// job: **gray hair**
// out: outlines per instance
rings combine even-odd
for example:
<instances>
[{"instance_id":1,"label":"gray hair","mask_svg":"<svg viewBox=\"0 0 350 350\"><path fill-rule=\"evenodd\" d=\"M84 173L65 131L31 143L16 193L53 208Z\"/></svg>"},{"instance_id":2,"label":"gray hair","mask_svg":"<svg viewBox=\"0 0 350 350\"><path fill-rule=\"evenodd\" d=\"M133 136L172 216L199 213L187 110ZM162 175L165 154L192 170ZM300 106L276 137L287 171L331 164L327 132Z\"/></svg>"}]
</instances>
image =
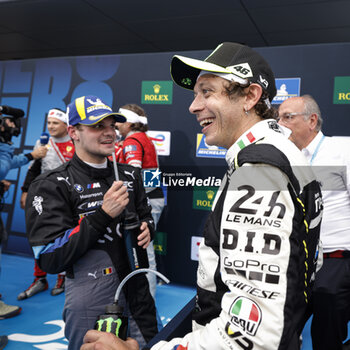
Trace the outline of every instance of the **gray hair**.
<instances>
[{"instance_id":1,"label":"gray hair","mask_svg":"<svg viewBox=\"0 0 350 350\"><path fill-rule=\"evenodd\" d=\"M305 108L304 111L307 114L306 119L308 119L311 114L316 114L318 118L317 120L316 131L320 131L322 127L323 121L320 109L317 103L314 98L310 95L305 95L301 96L303 100Z\"/></svg>"}]
</instances>

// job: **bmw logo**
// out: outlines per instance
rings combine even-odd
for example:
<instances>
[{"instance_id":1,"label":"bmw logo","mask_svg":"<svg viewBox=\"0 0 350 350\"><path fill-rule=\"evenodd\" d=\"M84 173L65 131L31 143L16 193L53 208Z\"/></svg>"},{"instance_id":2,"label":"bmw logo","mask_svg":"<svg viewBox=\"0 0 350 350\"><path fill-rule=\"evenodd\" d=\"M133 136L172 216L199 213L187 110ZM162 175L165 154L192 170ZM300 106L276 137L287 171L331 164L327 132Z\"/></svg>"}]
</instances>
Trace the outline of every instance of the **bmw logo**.
<instances>
[{"instance_id":1,"label":"bmw logo","mask_svg":"<svg viewBox=\"0 0 350 350\"><path fill-rule=\"evenodd\" d=\"M84 189L80 184L76 184L75 183L74 188L78 193L82 193L84 190Z\"/></svg>"}]
</instances>

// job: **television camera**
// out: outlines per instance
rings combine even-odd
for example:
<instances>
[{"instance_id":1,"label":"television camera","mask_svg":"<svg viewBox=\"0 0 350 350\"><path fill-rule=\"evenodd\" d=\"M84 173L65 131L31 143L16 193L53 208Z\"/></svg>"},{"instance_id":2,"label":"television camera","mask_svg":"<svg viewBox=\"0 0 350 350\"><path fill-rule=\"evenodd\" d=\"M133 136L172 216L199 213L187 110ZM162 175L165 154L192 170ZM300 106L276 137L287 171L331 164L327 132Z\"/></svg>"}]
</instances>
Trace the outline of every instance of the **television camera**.
<instances>
[{"instance_id":1,"label":"television camera","mask_svg":"<svg viewBox=\"0 0 350 350\"><path fill-rule=\"evenodd\" d=\"M11 140L12 136L19 136L21 132L21 119L25 114L23 110L4 105L0 105L0 142L5 143L12 144Z\"/></svg>"}]
</instances>

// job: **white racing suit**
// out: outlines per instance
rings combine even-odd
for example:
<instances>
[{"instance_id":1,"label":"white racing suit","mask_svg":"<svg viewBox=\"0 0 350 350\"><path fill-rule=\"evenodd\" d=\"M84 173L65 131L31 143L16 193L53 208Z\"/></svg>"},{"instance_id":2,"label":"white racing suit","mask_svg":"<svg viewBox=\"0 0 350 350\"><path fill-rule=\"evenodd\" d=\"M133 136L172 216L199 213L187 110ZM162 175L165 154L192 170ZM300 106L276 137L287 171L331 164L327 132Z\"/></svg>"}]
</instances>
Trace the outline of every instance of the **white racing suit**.
<instances>
[{"instance_id":1,"label":"white racing suit","mask_svg":"<svg viewBox=\"0 0 350 350\"><path fill-rule=\"evenodd\" d=\"M322 199L319 186L300 151L283 135L275 121L265 120L256 124L249 130L228 150L226 158L229 169L217 194L204 230L204 240L199 249L199 265L197 275L197 302L193 317L193 331L182 338L176 338L168 342L161 342L153 346L152 350L182 349L193 350L205 349L256 350L287 350L292 339L297 337L304 324L304 313L309 300L315 268L320 224L322 213Z\"/></svg>"}]
</instances>

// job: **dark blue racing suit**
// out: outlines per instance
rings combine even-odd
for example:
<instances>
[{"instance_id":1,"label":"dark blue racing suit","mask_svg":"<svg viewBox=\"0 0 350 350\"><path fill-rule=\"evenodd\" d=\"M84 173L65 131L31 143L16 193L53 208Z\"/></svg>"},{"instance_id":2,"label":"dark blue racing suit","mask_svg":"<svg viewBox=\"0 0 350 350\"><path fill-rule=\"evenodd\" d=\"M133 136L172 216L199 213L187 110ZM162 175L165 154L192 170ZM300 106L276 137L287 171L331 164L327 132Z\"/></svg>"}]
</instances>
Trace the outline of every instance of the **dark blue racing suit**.
<instances>
[{"instance_id":1,"label":"dark blue racing suit","mask_svg":"<svg viewBox=\"0 0 350 350\"><path fill-rule=\"evenodd\" d=\"M67 272L66 297L63 315L66 324L65 334L69 342L69 349L78 350L83 342L83 337L88 329L93 328L97 317L105 312L105 306L113 302L116 290L121 280L131 271L129 265L120 225L123 220L124 213L113 219L102 210L103 197L114 181L113 167L109 161L106 169L96 169L82 162L75 153L72 160L57 168L41 175L34 180L29 189L26 205L26 220L30 243L41 268L48 273ZM157 332L156 312L154 301L150 294L147 280L144 274L138 274L129 280L124 287L119 302L130 316L130 335L138 340L141 346L149 341ZM137 213L141 221L146 221L153 235L153 220L151 214L151 208L148 204L139 170L128 165L118 164L119 176L128 190L129 196L128 211Z\"/></svg>"}]
</instances>

